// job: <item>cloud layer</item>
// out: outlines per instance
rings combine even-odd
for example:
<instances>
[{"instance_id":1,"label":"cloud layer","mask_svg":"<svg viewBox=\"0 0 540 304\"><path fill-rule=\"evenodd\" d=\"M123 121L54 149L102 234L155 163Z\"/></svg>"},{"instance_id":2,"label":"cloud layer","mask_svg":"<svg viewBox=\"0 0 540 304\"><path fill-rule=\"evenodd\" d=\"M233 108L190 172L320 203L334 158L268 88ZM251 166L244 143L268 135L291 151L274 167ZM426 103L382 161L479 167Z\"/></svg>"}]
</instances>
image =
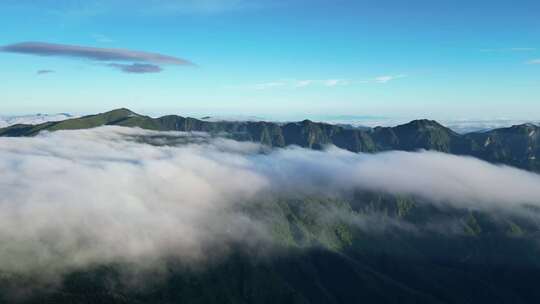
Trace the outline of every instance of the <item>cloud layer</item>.
<instances>
[{"instance_id":1,"label":"cloud layer","mask_svg":"<svg viewBox=\"0 0 540 304\"><path fill-rule=\"evenodd\" d=\"M17 272L40 271L59 271L103 263L125 261L140 263L173 256L189 261L205 260L209 253L225 254L232 242L249 246L269 239L266 226L241 211L243 205L274 196L294 196L311 195L332 196L355 190L377 191L418 196L437 204L485 210L518 210L522 204L540 205L540 176L512 168L495 166L475 159L430 152L392 152L373 155L356 154L334 148L322 152L296 148L269 150L256 144L213 138L203 133L157 132L115 127L105 127L91 130L44 133L34 138L0 138L0 240L3 245L0 249L0 270Z\"/></svg>"},{"instance_id":2,"label":"cloud layer","mask_svg":"<svg viewBox=\"0 0 540 304\"><path fill-rule=\"evenodd\" d=\"M48 122L55 121L60 121L64 120L78 117L78 116L65 113L60 113L56 114L36 114L32 115L12 116L0 116L0 128L6 127L19 124L36 125Z\"/></svg>"}]
</instances>

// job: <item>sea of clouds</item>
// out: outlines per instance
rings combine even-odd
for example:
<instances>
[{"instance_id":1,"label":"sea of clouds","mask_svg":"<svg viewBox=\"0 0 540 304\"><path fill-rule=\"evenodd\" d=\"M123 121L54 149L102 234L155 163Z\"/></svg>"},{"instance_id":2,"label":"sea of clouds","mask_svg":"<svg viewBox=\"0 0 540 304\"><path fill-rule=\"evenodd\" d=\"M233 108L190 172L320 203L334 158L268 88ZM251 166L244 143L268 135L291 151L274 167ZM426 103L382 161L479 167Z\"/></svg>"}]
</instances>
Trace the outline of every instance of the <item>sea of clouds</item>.
<instances>
[{"instance_id":1,"label":"sea of clouds","mask_svg":"<svg viewBox=\"0 0 540 304\"><path fill-rule=\"evenodd\" d=\"M92 130L46 132L32 138L0 138L0 271L17 272L58 272L106 263L123 262L145 262L171 256L190 261L206 260L210 247L213 255L226 254L231 243L254 246L269 239L266 226L241 211L240 205L277 195L314 195L333 196L347 191L362 190L417 196L435 204L482 210L519 210L524 204L540 206L540 175L504 166L496 166L476 159L433 152L389 152L377 154L357 154L331 147L321 152L296 147L271 149L257 144L212 137L204 133L160 132L118 127L101 127Z\"/></svg>"},{"instance_id":2,"label":"sea of clouds","mask_svg":"<svg viewBox=\"0 0 540 304\"><path fill-rule=\"evenodd\" d=\"M31 115L9 116L0 116L0 128L3 128L19 124L25 124L36 125L48 122L54 122L61 121L78 117L76 116L64 113L59 114L37 114Z\"/></svg>"}]
</instances>

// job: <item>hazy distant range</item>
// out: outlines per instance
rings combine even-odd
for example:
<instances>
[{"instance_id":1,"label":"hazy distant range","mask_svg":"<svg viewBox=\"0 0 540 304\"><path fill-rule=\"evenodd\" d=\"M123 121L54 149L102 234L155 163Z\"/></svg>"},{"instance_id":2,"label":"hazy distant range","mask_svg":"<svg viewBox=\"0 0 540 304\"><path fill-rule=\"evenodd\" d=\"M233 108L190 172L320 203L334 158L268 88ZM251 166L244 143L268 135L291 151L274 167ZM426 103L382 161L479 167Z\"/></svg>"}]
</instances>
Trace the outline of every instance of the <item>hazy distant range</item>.
<instances>
[{"instance_id":1,"label":"hazy distant range","mask_svg":"<svg viewBox=\"0 0 540 304\"><path fill-rule=\"evenodd\" d=\"M352 128L371 128L379 126L386 127L394 126L406 123L419 117L411 118L395 118L380 116L366 116L346 115L320 116L281 118L272 117L259 115L255 116L243 115L225 115L223 116L211 116L197 117L203 120L212 121L262 121L285 122L295 121L305 119L310 119L318 122L322 122L339 125ZM463 134L473 132L484 131L528 123L540 125L540 118L537 120L526 120L499 118L493 119L467 119L439 120L440 123L457 132ZM47 114L38 113L40 114L18 115L0 115L0 128L4 128L13 125L20 124L37 125L45 122L58 121L79 117L82 115L76 115L67 113Z\"/></svg>"}]
</instances>

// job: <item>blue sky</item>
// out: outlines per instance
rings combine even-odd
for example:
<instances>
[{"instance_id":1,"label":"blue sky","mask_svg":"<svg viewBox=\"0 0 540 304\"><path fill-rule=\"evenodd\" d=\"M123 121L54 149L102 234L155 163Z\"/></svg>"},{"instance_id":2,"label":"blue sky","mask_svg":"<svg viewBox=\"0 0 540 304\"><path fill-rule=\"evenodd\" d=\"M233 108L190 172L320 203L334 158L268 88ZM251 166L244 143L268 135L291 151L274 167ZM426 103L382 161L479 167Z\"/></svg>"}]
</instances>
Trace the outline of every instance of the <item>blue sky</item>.
<instances>
[{"instance_id":1,"label":"blue sky","mask_svg":"<svg viewBox=\"0 0 540 304\"><path fill-rule=\"evenodd\" d=\"M119 49L156 53L190 61L194 66L159 62L159 73L156 61L128 62L105 61L73 56L39 56L5 51L0 53L1 114L46 112L89 113L123 107L150 114L173 113L188 115L258 115L280 117L309 117L325 115L365 115L440 119L493 118L540 119L540 2L531 0L498 1L432 0L275 0L137 0L84 1L80 0L2 0L0 4L1 47L29 41L101 49ZM123 67L134 64L150 65L152 73L128 73Z\"/></svg>"}]
</instances>

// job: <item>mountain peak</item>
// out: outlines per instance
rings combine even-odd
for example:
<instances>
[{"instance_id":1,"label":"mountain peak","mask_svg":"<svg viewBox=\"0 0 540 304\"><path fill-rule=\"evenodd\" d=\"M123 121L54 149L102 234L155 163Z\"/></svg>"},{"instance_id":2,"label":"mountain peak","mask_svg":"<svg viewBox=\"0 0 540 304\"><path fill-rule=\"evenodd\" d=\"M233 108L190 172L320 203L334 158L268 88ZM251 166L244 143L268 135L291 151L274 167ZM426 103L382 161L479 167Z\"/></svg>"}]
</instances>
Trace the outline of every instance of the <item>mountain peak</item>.
<instances>
[{"instance_id":1,"label":"mountain peak","mask_svg":"<svg viewBox=\"0 0 540 304\"><path fill-rule=\"evenodd\" d=\"M417 130L436 129L446 130L450 131L450 130L436 121L434 120L422 119L418 119L402 125L397 126L396 128L401 129L412 129Z\"/></svg>"},{"instance_id":2,"label":"mountain peak","mask_svg":"<svg viewBox=\"0 0 540 304\"><path fill-rule=\"evenodd\" d=\"M434 120L424 119L417 119L419 120L414 120L410 122L410 124L417 125L426 126L430 125L435 126L442 126L442 125L438 123L438 122Z\"/></svg>"},{"instance_id":3,"label":"mountain peak","mask_svg":"<svg viewBox=\"0 0 540 304\"><path fill-rule=\"evenodd\" d=\"M106 114L118 116L142 116L134 112L129 109L125 108L117 108L119 109L115 109L108 112L102 113L105 114Z\"/></svg>"}]
</instances>

